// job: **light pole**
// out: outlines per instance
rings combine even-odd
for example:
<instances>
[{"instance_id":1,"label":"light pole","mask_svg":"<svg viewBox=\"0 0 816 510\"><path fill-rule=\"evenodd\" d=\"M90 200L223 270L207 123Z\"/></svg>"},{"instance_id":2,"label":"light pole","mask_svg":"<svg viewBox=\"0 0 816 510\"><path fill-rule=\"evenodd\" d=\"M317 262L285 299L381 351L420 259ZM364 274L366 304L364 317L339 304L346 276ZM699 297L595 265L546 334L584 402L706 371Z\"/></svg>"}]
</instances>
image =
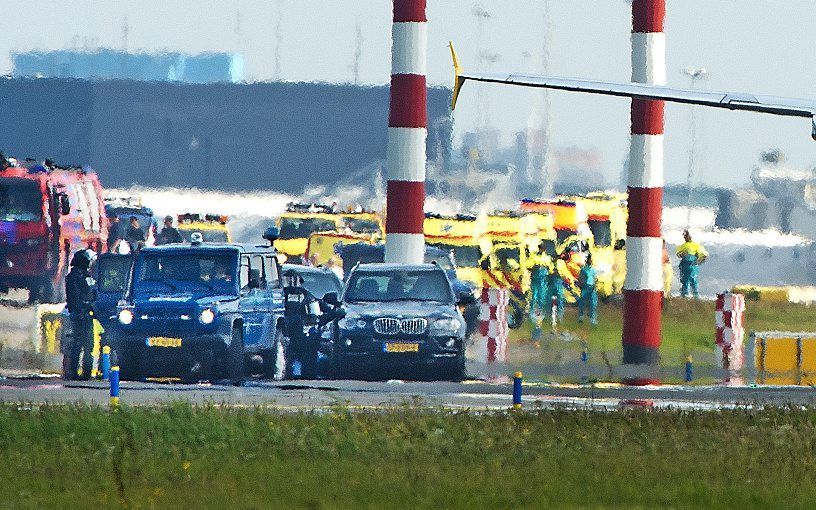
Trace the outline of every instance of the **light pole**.
<instances>
[{"instance_id":1,"label":"light pole","mask_svg":"<svg viewBox=\"0 0 816 510\"><path fill-rule=\"evenodd\" d=\"M686 229L690 228L691 218L691 205L692 185L696 161L697 136L696 113L697 109L693 104L690 108L690 146L688 164L687 187L687 222ZM686 67L680 71L690 78L690 88L695 90L697 81L706 80L709 74L705 68L701 68Z\"/></svg>"}]
</instances>

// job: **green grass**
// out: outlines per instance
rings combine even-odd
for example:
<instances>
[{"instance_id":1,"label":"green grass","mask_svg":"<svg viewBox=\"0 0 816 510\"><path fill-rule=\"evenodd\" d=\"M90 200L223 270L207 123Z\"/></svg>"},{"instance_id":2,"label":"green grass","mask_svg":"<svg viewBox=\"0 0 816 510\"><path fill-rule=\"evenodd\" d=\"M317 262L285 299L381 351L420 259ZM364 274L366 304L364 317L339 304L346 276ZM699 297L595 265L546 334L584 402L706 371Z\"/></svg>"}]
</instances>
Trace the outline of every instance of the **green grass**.
<instances>
[{"instance_id":1,"label":"green grass","mask_svg":"<svg viewBox=\"0 0 816 510\"><path fill-rule=\"evenodd\" d=\"M661 367L666 368L676 374L680 373L688 355L692 355L696 367L713 367L715 302L711 301L698 301L675 298L667 301L663 312L663 340L661 348ZM608 302L599 304L599 325L592 327L577 322L577 309L573 306L567 308L564 322L558 328L578 338L577 342L566 343L557 341L545 342L545 352L542 357L542 361L553 362L565 359L577 359L583 346L587 346L592 362L600 364L604 352L613 366L620 363L622 356L621 338L622 324L622 303ZM748 301L745 317L746 342L749 331L783 330L788 331L816 331L816 309L800 304ZM528 343L532 333L528 320L523 327L511 333L511 341Z\"/></svg>"},{"instance_id":2,"label":"green grass","mask_svg":"<svg viewBox=\"0 0 816 510\"><path fill-rule=\"evenodd\" d=\"M350 412L341 408L320 414L282 414L256 409L225 409L176 405L163 408L125 408L114 414L95 408L47 407L25 410L9 407L0 408L0 455L4 459L0 479L0 507L5 508L290 508L467 508L628 507L813 508L816 503L816 411L783 410L710 412L634 411L614 413L539 411L516 413L475 413L425 410L408 406L378 413Z\"/></svg>"}]
</instances>

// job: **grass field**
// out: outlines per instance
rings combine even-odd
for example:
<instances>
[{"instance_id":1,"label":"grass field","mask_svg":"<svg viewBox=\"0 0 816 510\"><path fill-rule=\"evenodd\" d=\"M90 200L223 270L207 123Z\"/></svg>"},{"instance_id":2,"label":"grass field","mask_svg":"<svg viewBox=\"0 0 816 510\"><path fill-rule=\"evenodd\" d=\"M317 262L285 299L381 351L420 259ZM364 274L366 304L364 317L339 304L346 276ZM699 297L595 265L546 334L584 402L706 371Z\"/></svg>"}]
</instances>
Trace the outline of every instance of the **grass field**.
<instances>
[{"instance_id":1,"label":"grass field","mask_svg":"<svg viewBox=\"0 0 816 510\"><path fill-rule=\"evenodd\" d=\"M547 411L484 414L399 408L379 413L353 413L341 408L322 414L281 414L255 409L225 409L179 405L162 408L123 409L113 414L103 409L59 407L28 409L0 408L1 508L290 508L472 508L627 507L814 508L816 500L816 412L792 410L707 412L633 411L610 413Z\"/></svg>"},{"instance_id":2,"label":"grass field","mask_svg":"<svg viewBox=\"0 0 816 510\"><path fill-rule=\"evenodd\" d=\"M661 348L661 367L674 378L679 378L688 355L692 355L696 368L703 369L713 367L714 327L715 302L711 301L699 301L674 298L666 302L663 315L663 342ZM592 363L602 364L602 352L612 365L619 364L622 357L621 339L622 321L622 303L608 302L599 304L599 324L593 327L577 323L577 308L567 307L564 323L559 326L560 330L568 332L575 340L571 342L543 341L541 361L556 364L566 359L578 359L582 348L586 346ZM748 301L745 317L746 342L749 331L783 330L788 331L816 331L816 309L800 304ZM511 332L511 341L523 343L531 341L531 328L528 320L523 327ZM701 382L711 382L704 378Z\"/></svg>"}]
</instances>

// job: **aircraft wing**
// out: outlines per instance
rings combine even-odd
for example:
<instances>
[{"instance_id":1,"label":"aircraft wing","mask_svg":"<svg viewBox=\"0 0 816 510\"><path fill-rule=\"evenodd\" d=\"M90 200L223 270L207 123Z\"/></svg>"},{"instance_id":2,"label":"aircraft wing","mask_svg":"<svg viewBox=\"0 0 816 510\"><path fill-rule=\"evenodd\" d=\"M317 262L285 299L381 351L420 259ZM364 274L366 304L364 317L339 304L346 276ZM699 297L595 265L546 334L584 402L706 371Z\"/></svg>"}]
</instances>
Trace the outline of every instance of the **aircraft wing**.
<instances>
[{"instance_id":1,"label":"aircraft wing","mask_svg":"<svg viewBox=\"0 0 816 510\"><path fill-rule=\"evenodd\" d=\"M785 116L806 117L812 119L812 136L816 141L816 101L803 99L760 96L746 93L720 92L666 87L646 84L588 80L583 79L513 73L465 73L460 66L452 44L450 46L455 72L455 83L451 108L455 107L461 88L466 80L490 83L494 83L605 95L656 100L736 110L759 112Z\"/></svg>"}]
</instances>

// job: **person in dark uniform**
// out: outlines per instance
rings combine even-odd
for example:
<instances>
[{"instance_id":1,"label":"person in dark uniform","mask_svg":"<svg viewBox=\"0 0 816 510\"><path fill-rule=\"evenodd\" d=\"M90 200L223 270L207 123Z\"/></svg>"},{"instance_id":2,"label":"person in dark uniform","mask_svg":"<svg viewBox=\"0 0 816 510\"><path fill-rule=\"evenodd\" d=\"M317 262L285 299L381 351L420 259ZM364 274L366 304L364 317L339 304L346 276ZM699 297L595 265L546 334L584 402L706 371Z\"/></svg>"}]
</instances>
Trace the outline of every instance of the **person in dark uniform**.
<instances>
[{"instance_id":1,"label":"person in dark uniform","mask_svg":"<svg viewBox=\"0 0 816 510\"><path fill-rule=\"evenodd\" d=\"M78 369L80 356L82 353L82 379L88 379L91 373L93 361L92 352L94 341L94 319L93 304L95 300L95 283L91 277L90 268L97 255L91 249L85 249L76 253L71 262L71 268L66 278L66 306L71 320L73 335L73 341L65 355L69 356L67 371L64 375L69 380L78 378Z\"/></svg>"},{"instance_id":2,"label":"person in dark uniform","mask_svg":"<svg viewBox=\"0 0 816 510\"><path fill-rule=\"evenodd\" d=\"M122 226L120 222L120 218L116 214L109 216L108 236L107 243L108 251L112 253L118 253L119 242L120 244L123 237Z\"/></svg>"},{"instance_id":3,"label":"person in dark uniform","mask_svg":"<svg viewBox=\"0 0 816 510\"><path fill-rule=\"evenodd\" d=\"M125 234L125 239L129 244L131 253L134 253L144 246L146 241L144 232L141 228L137 216L131 216L129 220L130 224Z\"/></svg>"},{"instance_id":4,"label":"person in dark uniform","mask_svg":"<svg viewBox=\"0 0 816 510\"><path fill-rule=\"evenodd\" d=\"M157 236L156 245L162 245L183 242L183 238L177 229L173 225L173 220L172 216L165 216L163 227Z\"/></svg>"}]
</instances>

